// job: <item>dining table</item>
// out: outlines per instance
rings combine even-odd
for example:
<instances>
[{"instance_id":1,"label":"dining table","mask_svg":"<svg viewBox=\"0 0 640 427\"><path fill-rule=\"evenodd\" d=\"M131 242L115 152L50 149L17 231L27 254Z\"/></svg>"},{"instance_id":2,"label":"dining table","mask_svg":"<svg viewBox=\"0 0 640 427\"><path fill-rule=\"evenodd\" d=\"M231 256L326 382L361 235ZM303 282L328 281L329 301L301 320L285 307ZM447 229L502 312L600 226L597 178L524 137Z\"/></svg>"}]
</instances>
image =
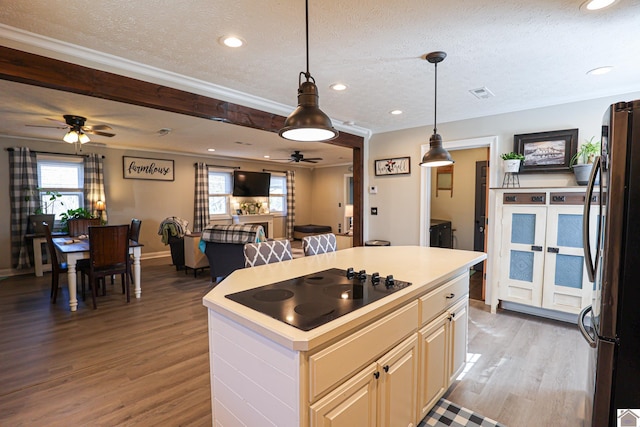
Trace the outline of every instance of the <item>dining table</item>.
<instances>
[{"instance_id":1,"label":"dining table","mask_svg":"<svg viewBox=\"0 0 640 427\"><path fill-rule=\"evenodd\" d=\"M76 311L78 306L77 293L77 285L76 264L79 259L89 258L89 253L90 245L88 239L81 239L77 237L70 237L62 237L52 238L54 245L67 264L68 272L69 306L71 311ZM136 299L141 297L141 267L140 263L141 249L144 245L130 239L129 244L129 253L133 255L133 264L132 268L134 283L134 291Z\"/></svg>"}]
</instances>

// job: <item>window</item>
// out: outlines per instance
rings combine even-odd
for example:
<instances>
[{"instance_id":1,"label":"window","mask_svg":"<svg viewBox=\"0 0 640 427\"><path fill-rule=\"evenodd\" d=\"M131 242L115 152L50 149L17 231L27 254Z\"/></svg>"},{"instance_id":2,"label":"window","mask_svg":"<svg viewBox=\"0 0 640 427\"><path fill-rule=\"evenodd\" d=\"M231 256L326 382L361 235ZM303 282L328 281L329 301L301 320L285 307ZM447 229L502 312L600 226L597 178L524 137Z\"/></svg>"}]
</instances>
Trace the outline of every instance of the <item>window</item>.
<instances>
[{"instance_id":1,"label":"window","mask_svg":"<svg viewBox=\"0 0 640 427\"><path fill-rule=\"evenodd\" d=\"M232 187L232 174L231 172L209 169L209 211L210 217L219 216L226 216L230 215L230 202Z\"/></svg>"},{"instance_id":2,"label":"window","mask_svg":"<svg viewBox=\"0 0 640 427\"><path fill-rule=\"evenodd\" d=\"M270 178L269 201L269 213L285 215L287 214L287 206L286 202L287 190L286 176L272 173Z\"/></svg>"},{"instance_id":3,"label":"window","mask_svg":"<svg viewBox=\"0 0 640 427\"><path fill-rule=\"evenodd\" d=\"M55 214L55 220L60 221L62 212L63 213L70 209L76 209L84 207L84 194L83 192L84 180L83 158L46 156L39 155L37 159L39 195L42 209L44 213ZM56 192L61 195L54 203L50 201L51 196L46 193Z\"/></svg>"}]
</instances>

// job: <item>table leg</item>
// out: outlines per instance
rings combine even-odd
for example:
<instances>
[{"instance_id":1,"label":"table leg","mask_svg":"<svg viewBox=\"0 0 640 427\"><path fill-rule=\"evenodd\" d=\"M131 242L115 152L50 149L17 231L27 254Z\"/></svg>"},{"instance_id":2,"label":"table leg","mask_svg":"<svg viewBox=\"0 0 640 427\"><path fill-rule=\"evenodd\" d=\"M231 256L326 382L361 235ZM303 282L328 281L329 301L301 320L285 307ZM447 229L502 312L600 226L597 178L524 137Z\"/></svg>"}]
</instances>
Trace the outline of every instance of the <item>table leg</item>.
<instances>
[{"instance_id":1,"label":"table leg","mask_svg":"<svg viewBox=\"0 0 640 427\"><path fill-rule=\"evenodd\" d=\"M133 265L134 287L135 297L139 299L141 296L141 279L140 281L141 273L141 266L140 264L141 248L136 246L133 250L133 256L134 258Z\"/></svg>"},{"instance_id":2,"label":"table leg","mask_svg":"<svg viewBox=\"0 0 640 427\"><path fill-rule=\"evenodd\" d=\"M69 301L70 311L76 311L78 306L77 293L77 288L76 265L77 259L74 257L67 256L68 272L68 279Z\"/></svg>"}]
</instances>

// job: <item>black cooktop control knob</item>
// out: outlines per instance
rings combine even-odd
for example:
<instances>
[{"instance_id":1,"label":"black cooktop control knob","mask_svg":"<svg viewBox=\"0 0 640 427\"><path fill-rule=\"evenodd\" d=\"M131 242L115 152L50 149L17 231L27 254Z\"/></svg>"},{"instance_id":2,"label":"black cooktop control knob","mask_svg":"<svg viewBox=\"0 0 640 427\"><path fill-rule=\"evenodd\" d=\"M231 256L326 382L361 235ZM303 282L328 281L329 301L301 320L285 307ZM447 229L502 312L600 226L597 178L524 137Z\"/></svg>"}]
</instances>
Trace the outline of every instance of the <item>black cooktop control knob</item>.
<instances>
[{"instance_id":1,"label":"black cooktop control knob","mask_svg":"<svg viewBox=\"0 0 640 427\"><path fill-rule=\"evenodd\" d=\"M346 272L346 278L350 280L354 278L355 274L354 269L353 267L349 267Z\"/></svg>"},{"instance_id":2,"label":"black cooktop control knob","mask_svg":"<svg viewBox=\"0 0 640 427\"><path fill-rule=\"evenodd\" d=\"M367 275L365 270L360 270L358 274L358 279L363 282L366 281Z\"/></svg>"},{"instance_id":3,"label":"black cooktop control knob","mask_svg":"<svg viewBox=\"0 0 640 427\"><path fill-rule=\"evenodd\" d=\"M390 288L394 286L395 285L395 281L393 275L388 275L385 280L385 286L388 288Z\"/></svg>"},{"instance_id":4,"label":"black cooktop control knob","mask_svg":"<svg viewBox=\"0 0 640 427\"><path fill-rule=\"evenodd\" d=\"M374 286L379 284L380 280L380 276L379 272L373 272L371 276L371 281Z\"/></svg>"}]
</instances>

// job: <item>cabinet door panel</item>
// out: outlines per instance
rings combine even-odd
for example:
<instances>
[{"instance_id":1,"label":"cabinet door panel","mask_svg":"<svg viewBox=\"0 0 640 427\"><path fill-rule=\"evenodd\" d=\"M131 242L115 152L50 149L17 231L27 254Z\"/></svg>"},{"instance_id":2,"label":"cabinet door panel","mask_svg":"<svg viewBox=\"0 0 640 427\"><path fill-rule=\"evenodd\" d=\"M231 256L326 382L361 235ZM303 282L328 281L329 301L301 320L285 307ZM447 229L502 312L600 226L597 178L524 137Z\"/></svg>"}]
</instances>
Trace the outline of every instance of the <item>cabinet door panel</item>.
<instances>
[{"instance_id":1,"label":"cabinet door panel","mask_svg":"<svg viewBox=\"0 0 640 427\"><path fill-rule=\"evenodd\" d=\"M501 255L502 259L500 285L501 290L500 294L502 299L529 305L540 307L542 302L542 288L544 259L543 250L545 243L546 215L546 206L509 206L503 208L503 233Z\"/></svg>"},{"instance_id":2,"label":"cabinet door panel","mask_svg":"<svg viewBox=\"0 0 640 427\"><path fill-rule=\"evenodd\" d=\"M373 363L341 386L314 404L310 408L310 427L370 427L376 425L377 407L376 408L377 381L374 376L377 364Z\"/></svg>"},{"instance_id":3,"label":"cabinet door panel","mask_svg":"<svg viewBox=\"0 0 640 427\"><path fill-rule=\"evenodd\" d=\"M468 297L451 308L450 340L451 344L450 353L450 379L449 383L453 382L464 369L467 356L468 319Z\"/></svg>"},{"instance_id":4,"label":"cabinet door panel","mask_svg":"<svg viewBox=\"0 0 640 427\"><path fill-rule=\"evenodd\" d=\"M584 263L582 231L583 211L582 207L576 206L550 206L548 210L545 261L545 269L543 293L543 308L578 314L583 307L591 303L592 285L588 280ZM590 241L595 241L595 231L591 230L592 236Z\"/></svg>"},{"instance_id":5,"label":"cabinet door panel","mask_svg":"<svg viewBox=\"0 0 640 427\"><path fill-rule=\"evenodd\" d=\"M447 367L448 330L449 324L448 313L445 313L435 319L419 331L420 347L419 388L418 419L423 419L447 389L449 377Z\"/></svg>"},{"instance_id":6,"label":"cabinet door panel","mask_svg":"<svg viewBox=\"0 0 640 427\"><path fill-rule=\"evenodd\" d=\"M396 348L379 360L378 369L381 373L380 382L378 386L378 394L379 398L378 405L379 410L378 427L385 427L412 426L416 424L418 367L418 342L417 335L415 334L400 344Z\"/></svg>"}]
</instances>

